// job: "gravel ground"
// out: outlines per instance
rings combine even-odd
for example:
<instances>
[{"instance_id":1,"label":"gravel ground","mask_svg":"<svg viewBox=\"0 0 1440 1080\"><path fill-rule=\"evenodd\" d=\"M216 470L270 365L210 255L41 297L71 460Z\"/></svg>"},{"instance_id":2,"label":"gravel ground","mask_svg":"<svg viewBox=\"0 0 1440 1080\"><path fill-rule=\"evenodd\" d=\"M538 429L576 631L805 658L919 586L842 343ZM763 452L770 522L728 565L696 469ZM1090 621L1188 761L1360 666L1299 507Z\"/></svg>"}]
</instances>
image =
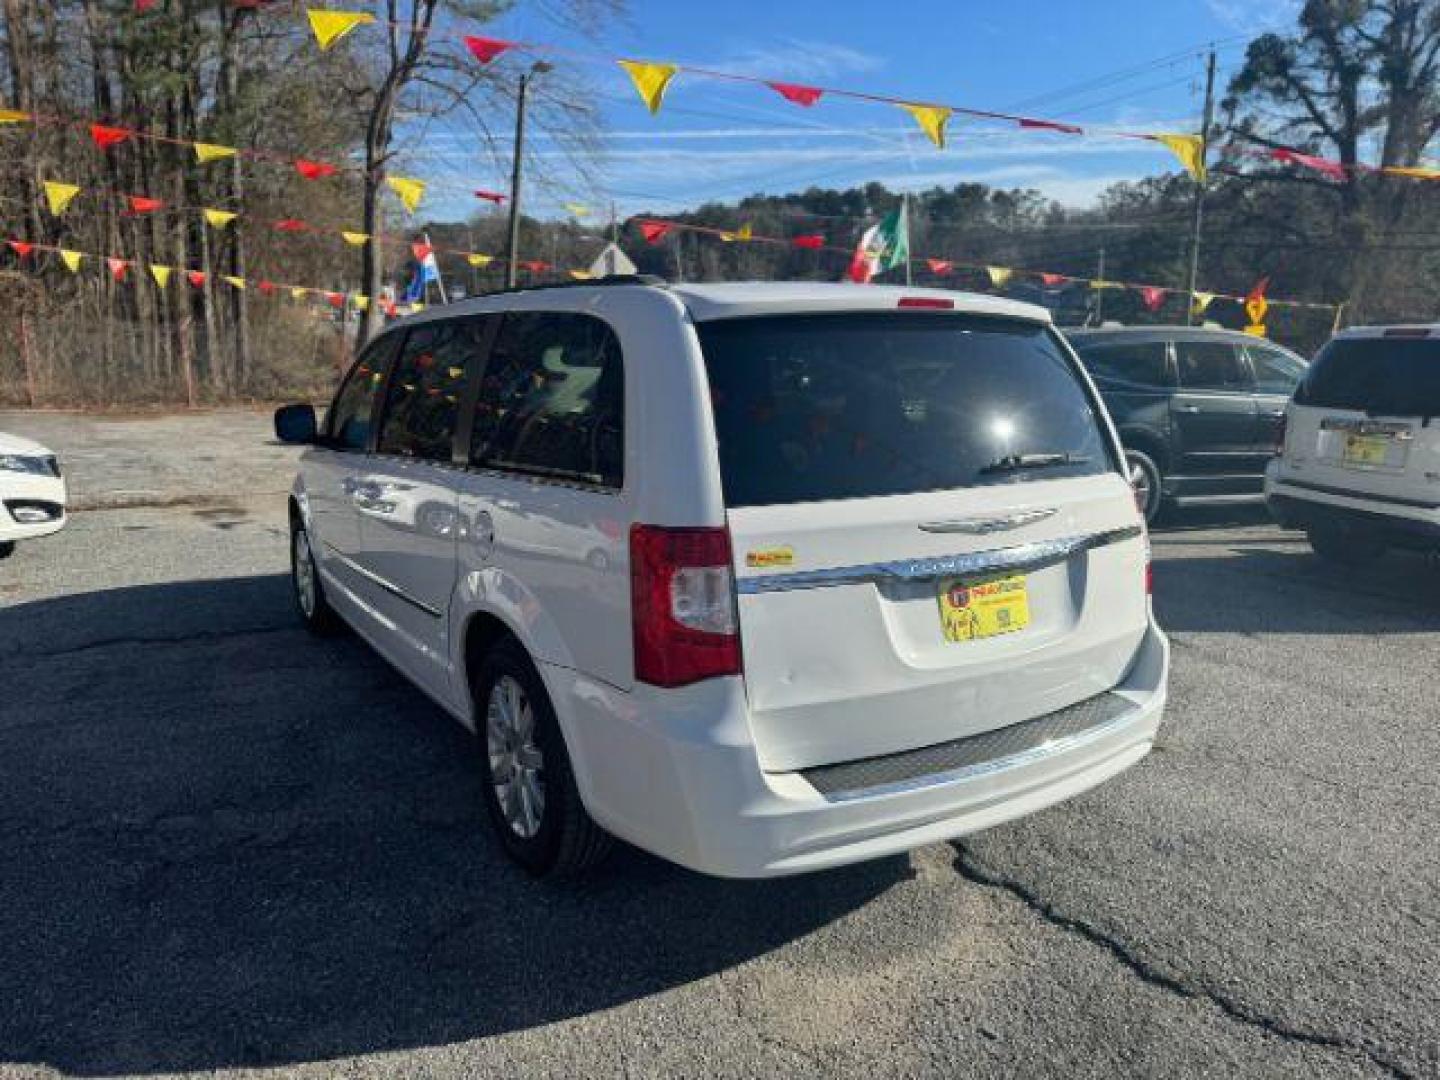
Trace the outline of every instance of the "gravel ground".
<instances>
[{"instance_id":1,"label":"gravel ground","mask_svg":"<svg viewBox=\"0 0 1440 1080\"><path fill-rule=\"evenodd\" d=\"M0 417L0 428L36 434L62 453L77 485L103 505L132 483L196 504L78 513L65 533L21 548L0 570L0 1075L208 1073L313 1076L685 1075L1288 1076L1440 1076L1440 881L1435 764L1440 758L1440 569L1405 556L1349 581L1317 563L1299 538L1268 527L1255 509L1192 513L1156 536L1158 611L1175 644L1171 707L1158 752L1110 785L1021 822L901 858L795 879L756 883L712 881L625 849L592 882L563 889L534 884L508 866L484 830L471 740L353 637L318 642L297 628L286 587L283 500L289 451L265 445L265 417L230 413L154 421ZM197 451L215 457L216 485L183 469ZM83 457L71 447L102 431L110 450Z\"/></svg>"}]
</instances>

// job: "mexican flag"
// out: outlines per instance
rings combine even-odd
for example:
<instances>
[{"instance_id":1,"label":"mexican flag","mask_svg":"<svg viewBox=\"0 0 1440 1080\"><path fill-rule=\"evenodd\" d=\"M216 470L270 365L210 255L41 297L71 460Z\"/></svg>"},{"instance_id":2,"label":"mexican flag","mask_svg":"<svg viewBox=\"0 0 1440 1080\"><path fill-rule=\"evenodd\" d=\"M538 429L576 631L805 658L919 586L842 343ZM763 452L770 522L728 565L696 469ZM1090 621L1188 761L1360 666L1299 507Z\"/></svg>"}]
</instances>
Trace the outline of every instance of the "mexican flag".
<instances>
[{"instance_id":1,"label":"mexican flag","mask_svg":"<svg viewBox=\"0 0 1440 1080\"><path fill-rule=\"evenodd\" d=\"M863 234L857 247L847 274L848 279L858 283L869 283L876 274L907 265L909 258L908 221L906 204L902 202L901 206L887 215Z\"/></svg>"}]
</instances>

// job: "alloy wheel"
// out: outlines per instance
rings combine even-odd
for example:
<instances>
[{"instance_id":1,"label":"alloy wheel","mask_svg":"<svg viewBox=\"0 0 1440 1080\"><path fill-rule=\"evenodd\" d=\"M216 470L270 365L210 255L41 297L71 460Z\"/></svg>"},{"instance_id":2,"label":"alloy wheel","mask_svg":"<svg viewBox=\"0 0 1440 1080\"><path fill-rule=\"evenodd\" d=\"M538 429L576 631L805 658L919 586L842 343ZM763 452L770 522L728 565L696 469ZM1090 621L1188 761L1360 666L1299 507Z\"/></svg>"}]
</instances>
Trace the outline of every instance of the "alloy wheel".
<instances>
[{"instance_id":1,"label":"alloy wheel","mask_svg":"<svg viewBox=\"0 0 1440 1080\"><path fill-rule=\"evenodd\" d=\"M535 711L521 684L510 675L503 675L491 686L486 715L487 748L491 780L498 805L508 825L518 837L528 840L534 838L540 829L545 809L545 790L543 772L543 756L536 741Z\"/></svg>"}]
</instances>

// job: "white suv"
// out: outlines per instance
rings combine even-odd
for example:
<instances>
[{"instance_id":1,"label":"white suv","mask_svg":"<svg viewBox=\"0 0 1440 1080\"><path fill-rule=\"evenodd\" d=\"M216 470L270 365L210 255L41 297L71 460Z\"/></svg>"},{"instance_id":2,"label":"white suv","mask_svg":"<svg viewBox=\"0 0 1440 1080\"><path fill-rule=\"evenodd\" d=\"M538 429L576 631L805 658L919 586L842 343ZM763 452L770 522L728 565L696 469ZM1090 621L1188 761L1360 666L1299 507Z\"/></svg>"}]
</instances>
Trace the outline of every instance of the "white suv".
<instances>
[{"instance_id":1,"label":"white suv","mask_svg":"<svg viewBox=\"0 0 1440 1080\"><path fill-rule=\"evenodd\" d=\"M944 291L817 284L673 285L634 279L505 293L449 306L392 326L362 352L318 432L308 404L280 410L276 429L284 440L309 443L291 501L293 575L302 618L321 631L341 618L484 741L485 801L506 850L535 874L578 872L599 858L613 835L686 866L721 876L779 876L894 853L999 823L1087 790L1140 760L1152 745L1167 693L1168 647L1150 612L1148 544L1116 438L1092 385L1042 308Z\"/></svg>"},{"instance_id":2,"label":"white suv","mask_svg":"<svg viewBox=\"0 0 1440 1080\"><path fill-rule=\"evenodd\" d=\"M1304 528L1317 554L1350 566L1372 560L1392 546L1440 551L1440 325L1354 328L1338 334L1319 352L1288 407L1283 454L1267 468L1266 495L1272 514L1286 527Z\"/></svg>"}]
</instances>

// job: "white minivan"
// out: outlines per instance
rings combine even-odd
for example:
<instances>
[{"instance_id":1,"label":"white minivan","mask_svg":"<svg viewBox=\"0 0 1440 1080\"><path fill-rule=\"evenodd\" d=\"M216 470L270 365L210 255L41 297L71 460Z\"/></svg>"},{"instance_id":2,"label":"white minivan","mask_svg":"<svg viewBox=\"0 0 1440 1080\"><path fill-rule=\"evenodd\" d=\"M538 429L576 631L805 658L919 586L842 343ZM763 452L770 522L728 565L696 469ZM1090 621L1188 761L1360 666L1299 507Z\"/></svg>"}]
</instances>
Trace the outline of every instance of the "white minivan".
<instances>
[{"instance_id":1,"label":"white minivan","mask_svg":"<svg viewBox=\"0 0 1440 1080\"><path fill-rule=\"evenodd\" d=\"M1392 546L1440 553L1440 325L1351 328L1336 335L1317 355L1289 405L1282 454L1267 468L1266 495L1272 514L1284 526L1305 529L1313 549L1324 558L1349 566L1374 560Z\"/></svg>"},{"instance_id":2,"label":"white minivan","mask_svg":"<svg viewBox=\"0 0 1440 1080\"><path fill-rule=\"evenodd\" d=\"M286 406L275 419L282 440L307 443L290 504L295 594L304 621L322 631L341 619L482 739L486 806L506 851L534 874L576 873L597 861L613 836L696 870L735 878L790 874L904 851L1019 817L1095 786L1140 760L1153 744L1166 696L1169 648L1151 613L1149 547L1117 439L1093 387L1043 309L1000 299L934 290L829 284L674 285L632 278L494 294L393 324L363 350L318 429L310 405Z\"/></svg>"}]
</instances>

